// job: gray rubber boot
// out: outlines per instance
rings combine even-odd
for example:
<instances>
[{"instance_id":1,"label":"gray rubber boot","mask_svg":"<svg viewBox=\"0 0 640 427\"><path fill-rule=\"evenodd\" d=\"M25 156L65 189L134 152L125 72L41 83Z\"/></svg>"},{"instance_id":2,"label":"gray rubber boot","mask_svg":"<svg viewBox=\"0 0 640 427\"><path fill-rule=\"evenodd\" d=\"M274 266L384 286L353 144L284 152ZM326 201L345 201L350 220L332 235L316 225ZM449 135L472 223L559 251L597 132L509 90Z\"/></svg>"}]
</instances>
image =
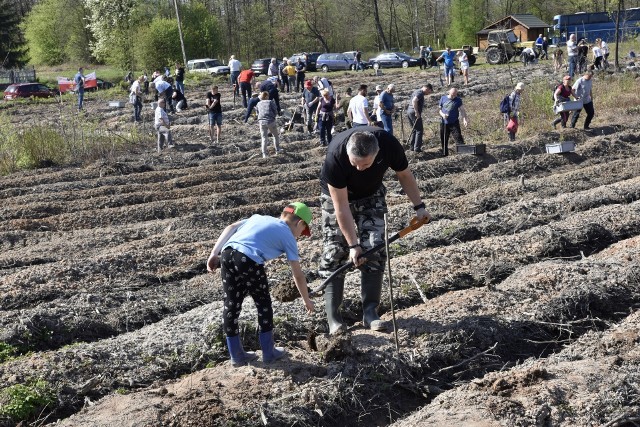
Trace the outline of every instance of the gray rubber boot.
<instances>
[{"instance_id":1,"label":"gray rubber boot","mask_svg":"<svg viewBox=\"0 0 640 427\"><path fill-rule=\"evenodd\" d=\"M339 310L343 300L344 278L345 277L333 279L327 286L324 291L325 307L329 328L329 333L332 334L347 330Z\"/></svg>"},{"instance_id":2,"label":"gray rubber boot","mask_svg":"<svg viewBox=\"0 0 640 427\"><path fill-rule=\"evenodd\" d=\"M380 319L377 313L377 308L380 304L383 279L384 272L368 272L362 271L361 276L361 294L363 310L363 321L364 327L376 331L387 331L387 324Z\"/></svg>"}]
</instances>

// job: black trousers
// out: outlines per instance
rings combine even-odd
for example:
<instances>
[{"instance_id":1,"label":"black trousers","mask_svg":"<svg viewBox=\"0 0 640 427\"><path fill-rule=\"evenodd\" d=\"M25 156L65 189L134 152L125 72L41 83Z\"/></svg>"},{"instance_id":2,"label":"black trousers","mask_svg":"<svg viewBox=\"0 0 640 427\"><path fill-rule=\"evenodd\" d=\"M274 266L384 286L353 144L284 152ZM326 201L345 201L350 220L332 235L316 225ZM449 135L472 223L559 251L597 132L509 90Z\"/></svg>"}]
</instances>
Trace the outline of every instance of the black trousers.
<instances>
[{"instance_id":1,"label":"black trousers","mask_svg":"<svg viewBox=\"0 0 640 427\"><path fill-rule=\"evenodd\" d=\"M304 86L305 74L304 72L298 72L296 75L296 92L300 92L298 91L304 90Z\"/></svg>"},{"instance_id":2,"label":"black trousers","mask_svg":"<svg viewBox=\"0 0 640 427\"><path fill-rule=\"evenodd\" d=\"M221 267L222 285L224 294L223 325L224 331L227 337L232 337L239 334L239 325L238 320L244 299L247 295L251 296L256 307L260 332L270 332L273 328L273 312L266 272L263 265L258 264L241 252L229 247L222 251L220 259Z\"/></svg>"},{"instance_id":3,"label":"black trousers","mask_svg":"<svg viewBox=\"0 0 640 427\"><path fill-rule=\"evenodd\" d=\"M423 134L424 131L423 126L423 122L422 118L416 120L416 113L412 111L407 115L412 129L411 133L409 137L410 147L412 151L421 151Z\"/></svg>"},{"instance_id":4,"label":"black trousers","mask_svg":"<svg viewBox=\"0 0 640 427\"><path fill-rule=\"evenodd\" d=\"M594 116L594 111L593 102L588 102L590 103L583 104L583 109L586 111L587 115L584 122L584 129L588 129L592 120ZM571 123L571 127L574 128L576 124L580 114L581 110L576 110L572 115Z\"/></svg>"},{"instance_id":5,"label":"black trousers","mask_svg":"<svg viewBox=\"0 0 640 427\"><path fill-rule=\"evenodd\" d=\"M441 122L440 129L440 135L442 152L444 156L448 156L448 145L449 137L453 135L454 141L458 144L464 144L464 140L461 133L460 125L459 120L453 123L446 123Z\"/></svg>"},{"instance_id":6,"label":"black trousers","mask_svg":"<svg viewBox=\"0 0 640 427\"><path fill-rule=\"evenodd\" d=\"M240 90L242 95L242 99L243 107L247 109L247 103L248 99L252 97L252 92L251 83L247 82L240 82Z\"/></svg>"}]
</instances>

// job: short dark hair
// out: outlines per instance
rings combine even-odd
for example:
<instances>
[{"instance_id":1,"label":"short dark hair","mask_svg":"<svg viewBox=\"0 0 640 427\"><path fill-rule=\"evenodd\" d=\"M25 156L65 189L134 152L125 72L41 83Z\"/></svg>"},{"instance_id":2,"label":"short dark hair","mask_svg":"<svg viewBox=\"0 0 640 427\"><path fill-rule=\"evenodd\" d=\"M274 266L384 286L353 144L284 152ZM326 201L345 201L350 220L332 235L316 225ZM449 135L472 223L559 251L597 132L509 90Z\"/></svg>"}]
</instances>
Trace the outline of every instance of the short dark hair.
<instances>
[{"instance_id":1,"label":"short dark hair","mask_svg":"<svg viewBox=\"0 0 640 427\"><path fill-rule=\"evenodd\" d=\"M360 91L365 90L363 91L367 91L368 86L365 84L361 84L358 89Z\"/></svg>"},{"instance_id":2,"label":"short dark hair","mask_svg":"<svg viewBox=\"0 0 640 427\"><path fill-rule=\"evenodd\" d=\"M365 158L377 154L379 150L379 146L377 138L372 132L366 131L361 131L359 132L354 132L349 138L346 146L347 154L359 158Z\"/></svg>"},{"instance_id":3,"label":"short dark hair","mask_svg":"<svg viewBox=\"0 0 640 427\"><path fill-rule=\"evenodd\" d=\"M433 91L433 87L432 84L428 83L424 86L427 88L432 91Z\"/></svg>"}]
</instances>

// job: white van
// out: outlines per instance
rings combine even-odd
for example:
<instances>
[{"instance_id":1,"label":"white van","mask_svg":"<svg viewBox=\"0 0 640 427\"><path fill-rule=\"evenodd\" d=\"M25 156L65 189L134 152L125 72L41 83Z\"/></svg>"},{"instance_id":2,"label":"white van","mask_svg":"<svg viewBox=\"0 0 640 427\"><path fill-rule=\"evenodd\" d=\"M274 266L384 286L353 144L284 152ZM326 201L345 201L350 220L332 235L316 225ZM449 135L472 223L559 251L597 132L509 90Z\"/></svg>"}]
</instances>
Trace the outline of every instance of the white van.
<instances>
[{"instance_id":1,"label":"white van","mask_svg":"<svg viewBox=\"0 0 640 427\"><path fill-rule=\"evenodd\" d=\"M212 75L229 75L230 71L229 67L225 65L220 61L216 59L204 58L206 59L202 59L188 60L187 65L188 71L195 72L208 73Z\"/></svg>"}]
</instances>

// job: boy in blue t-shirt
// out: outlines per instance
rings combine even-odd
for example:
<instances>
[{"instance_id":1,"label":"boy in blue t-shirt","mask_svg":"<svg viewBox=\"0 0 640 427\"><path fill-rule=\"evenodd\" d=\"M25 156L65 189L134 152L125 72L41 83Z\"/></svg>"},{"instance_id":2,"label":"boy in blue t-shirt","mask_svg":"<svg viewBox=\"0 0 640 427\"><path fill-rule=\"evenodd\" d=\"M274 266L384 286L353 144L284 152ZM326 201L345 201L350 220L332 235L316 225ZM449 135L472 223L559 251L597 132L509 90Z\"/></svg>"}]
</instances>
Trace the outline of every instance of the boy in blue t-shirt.
<instances>
[{"instance_id":1,"label":"boy in blue t-shirt","mask_svg":"<svg viewBox=\"0 0 640 427\"><path fill-rule=\"evenodd\" d=\"M224 296L223 325L232 365L243 366L249 361L256 359L255 352L245 352L239 337L238 320L244 298L249 294L253 299L257 310L260 333L259 339L263 354L263 362L270 362L282 358L286 353L284 349L274 346L273 331L273 310L264 263L285 253L291 267L294 280L308 313L314 312L314 305L308 295L307 281L300 265L296 239L302 235L310 236L309 225L312 219L311 211L304 203L294 202L285 207L280 218L258 215L234 223L226 227L219 237L207 261L207 271L212 272L220 266Z\"/></svg>"}]
</instances>

